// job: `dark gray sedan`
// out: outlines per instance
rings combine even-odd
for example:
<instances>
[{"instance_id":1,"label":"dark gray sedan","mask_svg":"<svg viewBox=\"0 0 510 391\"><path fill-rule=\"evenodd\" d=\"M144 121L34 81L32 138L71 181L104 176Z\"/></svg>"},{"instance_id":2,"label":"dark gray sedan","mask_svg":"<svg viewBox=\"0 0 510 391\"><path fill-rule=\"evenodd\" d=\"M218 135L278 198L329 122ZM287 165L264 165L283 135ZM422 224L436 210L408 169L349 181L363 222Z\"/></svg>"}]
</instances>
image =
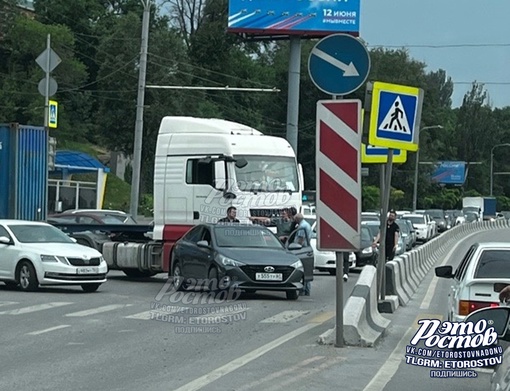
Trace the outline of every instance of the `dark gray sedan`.
<instances>
[{"instance_id":1,"label":"dark gray sedan","mask_svg":"<svg viewBox=\"0 0 510 391\"><path fill-rule=\"evenodd\" d=\"M198 288L205 288L210 290L238 288L250 293L260 290L269 291L285 291L288 299L293 300L297 299L305 281L313 281L313 251L303 229L294 231L289 237L285 246L268 228L257 225L224 224L201 224L193 228L176 243L172 251L169 277L173 277L173 282L177 289Z\"/></svg>"}]
</instances>

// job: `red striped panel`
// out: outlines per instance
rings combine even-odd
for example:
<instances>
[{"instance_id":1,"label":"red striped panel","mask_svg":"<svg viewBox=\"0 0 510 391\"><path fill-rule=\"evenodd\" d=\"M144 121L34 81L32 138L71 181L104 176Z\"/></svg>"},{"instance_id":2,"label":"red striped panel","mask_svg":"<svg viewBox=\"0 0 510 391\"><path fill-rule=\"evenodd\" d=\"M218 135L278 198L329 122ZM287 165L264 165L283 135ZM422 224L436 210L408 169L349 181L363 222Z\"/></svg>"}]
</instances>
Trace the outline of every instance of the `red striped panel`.
<instances>
[{"instance_id":1,"label":"red striped panel","mask_svg":"<svg viewBox=\"0 0 510 391\"><path fill-rule=\"evenodd\" d=\"M320 170L319 182L320 186L320 200L332 210L336 214L350 226L351 226L353 230L358 231L358 221L360 217L358 214L358 200L341 186L323 170Z\"/></svg>"},{"instance_id":2,"label":"red striped panel","mask_svg":"<svg viewBox=\"0 0 510 391\"><path fill-rule=\"evenodd\" d=\"M336 133L333 129L323 122L321 120L320 125L320 151L330 160L355 181L358 182L358 150L354 148L346 141Z\"/></svg>"},{"instance_id":3,"label":"red striped panel","mask_svg":"<svg viewBox=\"0 0 510 391\"><path fill-rule=\"evenodd\" d=\"M352 103L324 103L323 106L325 107L341 120L352 130L356 133L359 133L359 120L358 116L360 115L359 110L359 105L354 102Z\"/></svg>"},{"instance_id":4,"label":"red striped panel","mask_svg":"<svg viewBox=\"0 0 510 391\"><path fill-rule=\"evenodd\" d=\"M326 248L339 248L347 250L349 249L353 250L357 250L353 244L351 243L340 234L330 225L326 221L321 218L320 221L319 230L320 234L319 239L320 240L319 247ZM337 266L340 268L342 266Z\"/></svg>"}]
</instances>

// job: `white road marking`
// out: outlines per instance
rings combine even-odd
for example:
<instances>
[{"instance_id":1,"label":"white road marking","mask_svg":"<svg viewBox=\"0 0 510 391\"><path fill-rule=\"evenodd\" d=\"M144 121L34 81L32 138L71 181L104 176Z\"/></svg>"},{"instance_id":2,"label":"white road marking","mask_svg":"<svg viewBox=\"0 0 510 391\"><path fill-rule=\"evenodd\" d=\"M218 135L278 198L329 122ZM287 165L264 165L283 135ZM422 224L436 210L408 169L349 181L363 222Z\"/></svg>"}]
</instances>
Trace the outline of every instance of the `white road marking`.
<instances>
[{"instance_id":1,"label":"white road marking","mask_svg":"<svg viewBox=\"0 0 510 391\"><path fill-rule=\"evenodd\" d=\"M214 370L207 374L196 379L190 382L173 391L197 391L225 375L226 375L238 369L274 349L296 337L320 325L321 324L308 324L268 343L258 348Z\"/></svg>"},{"instance_id":2,"label":"white road marking","mask_svg":"<svg viewBox=\"0 0 510 391\"><path fill-rule=\"evenodd\" d=\"M482 373L493 374L494 372L494 370L485 368L476 368L475 371L476 372Z\"/></svg>"},{"instance_id":3,"label":"white road marking","mask_svg":"<svg viewBox=\"0 0 510 391\"><path fill-rule=\"evenodd\" d=\"M125 317L126 319L130 319L147 320L151 319L151 314L155 314L158 312L155 310L149 310L151 311L146 311Z\"/></svg>"},{"instance_id":4,"label":"white road marking","mask_svg":"<svg viewBox=\"0 0 510 391\"><path fill-rule=\"evenodd\" d=\"M37 305L22 308L13 310L5 311L0 312L0 315L18 315L36 312L39 311L55 308L67 305L75 304L71 302L51 302L49 303L48 303Z\"/></svg>"},{"instance_id":5,"label":"white road marking","mask_svg":"<svg viewBox=\"0 0 510 391\"><path fill-rule=\"evenodd\" d=\"M180 314L185 315L190 315L185 311L190 308L184 307L176 307L169 311L165 311L161 309L155 309L147 311L142 312L124 317L128 319L147 320L154 319L155 316L170 315Z\"/></svg>"},{"instance_id":6,"label":"white road marking","mask_svg":"<svg viewBox=\"0 0 510 391\"><path fill-rule=\"evenodd\" d=\"M68 345L84 345L85 343L70 342L68 343L66 344Z\"/></svg>"},{"instance_id":7,"label":"white road marking","mask_svg":"<svg viewBox=\"0 0 510 391\"><path fill-rule=\"evenodd\" d=\"M19 304L19 302L4 301L0 301L0 307L5 306L17 304Z\"/></svg>"},{"instance_id":8,"label":"white road marking","mask_svg":"<svg viewBox=\"0 0 510 391\"><path fill-rule=\"evenodd\" d=\"M70 327L72 326L68 325L59 325L61 326L57 326L49 328L42 330L31 332L27 333L27 335L38 335L49 332L65 328Z\"/></svg>"},{"instance_id":9,"label":"white road marking","mask_svg":"<svg viewBox=\"0 0 510 391\"><path fill-rule=\"evenodd\" d=\"M428 309L435 293L436 287L440 278L433 277L428 289L420 306L420 309ZM475 232L468 235L461 240L456 243L450 251L444 258L439 266L444 266L450 259L453 254L458 248L463 241L479 233L480 232Z\"/></svg>"},{"instance_id":10,"label":"white road marking","mask_svg":"<svg viewBox=\"0 0 510 391\"><path fill-rule=\"evenodd\" d=\"M131 306L133 304L112 304L114 305L109 305L81 311L67 314L64 316L69 317L83 317L91 315L93 315L110 311Z\"/></svg>"},{"instance_id":11,"label":"white road marking","mask_svg":"<svg viewBox=\"0 0 510 391\"><path fill-rule=\"evenodd\" d=\"M285 323L302 316L309 313L311 311L302 311L296 310L298 311L284 311L271 317L265 319L259 322L262 323Z\"/></svg>"},{"instance_id":12,"label":"white road marking","mask_svg":"<svg viewBox=\"0 0 510 391\"><path fill-rule=\"evenodd\" d=\"M252 389L265 389L262 387L258 387L263 383L276 379L280 379L284 376L296 372L301 372L301 368L309 365L316 361L322 360L326 357L322 356L316 356L309 359L302 361L302 362L288 368L275 372L271 373L271 374L260 379L249 383L235 390L238 391L246 391Z\"/></svg>"}]
</instances>

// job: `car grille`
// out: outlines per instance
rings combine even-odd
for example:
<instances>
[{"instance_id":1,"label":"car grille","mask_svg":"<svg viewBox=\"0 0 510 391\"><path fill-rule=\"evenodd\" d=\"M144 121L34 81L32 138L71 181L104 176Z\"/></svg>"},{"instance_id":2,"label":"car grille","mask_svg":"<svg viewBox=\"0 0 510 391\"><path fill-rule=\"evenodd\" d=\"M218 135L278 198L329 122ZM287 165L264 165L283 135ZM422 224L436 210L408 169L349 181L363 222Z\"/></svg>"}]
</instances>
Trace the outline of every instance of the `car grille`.
<instances>
[{"instance_id":1,"label":"car grille","mask_svg":"<svg viewBox=\"0 0 510 391\"><path fill-rule=\"evenodd\" d=\"M257 266L251 266L247 265L240 267L243 271L251 280L256 281L255 277L256 273L265 273L264 268L269 265ZM289 266L273 266L276 270L272 273L283 273L283 281L287 280L295 269Z\"/></svg>"},{"instance_id":2,"label":"car grille","mask_svg":"<svg viewBox=\"0 0 510 391\"><path fill-rule=\"evenodd\" d=\"M95 258L92 258L88 260L85 260L81 258L72 258L68 257L67 259L70 264L74 266L99 266L100 264L100 259L99 257Z\"/></svg>"}]
</instances>

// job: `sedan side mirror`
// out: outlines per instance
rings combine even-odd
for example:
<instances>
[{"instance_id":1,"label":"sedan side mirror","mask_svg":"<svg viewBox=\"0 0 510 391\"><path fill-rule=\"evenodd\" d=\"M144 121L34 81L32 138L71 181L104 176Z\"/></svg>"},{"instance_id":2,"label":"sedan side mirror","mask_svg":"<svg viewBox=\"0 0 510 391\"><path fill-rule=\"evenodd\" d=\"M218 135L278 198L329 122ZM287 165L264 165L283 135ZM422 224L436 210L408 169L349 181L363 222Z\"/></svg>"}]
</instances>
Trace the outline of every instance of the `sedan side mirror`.
<instances>
[{"instance_id":1,"label":"sedan side mirror","mask_svg":"<svg viewBox=\"0 0 510 391\"><path fill-rule=\"evenodd\" d=\"M289 250L297 250L302 249L302 245L298 243L291 243L288 247Z\"/></svg>"},{"instance_id":2,"label":"sedan side mirror","mask_svg":"<svg viewBox=\"0 0 510 391\"><path fill-rule=\"evenodd\" d=\"M75 237L70 237L71 240L75 243L77 243L77 239L73 238Z\"/></svg>"},{"instance_id":3,"label":"sedan side mirror","mask_svg":"<svg viewBox=\"0 0 510 391\"><path fill-rule=\"evenodd\" d=\"M486 308L483 308L472 313L466 317L465 322L471 322L475 324L481 320L485 320L490 327L494 327L494 331L495 330L499 338L508 341L508 338L505 338L508 328L508 324L510 316L510 307L490 307Z\"/></svg>"},{"instance_id":4,"label":"sedan side mirror","mask_svg":"<svg viewBox=\"0 0 510 391\"><path fill-rule=\"evenodd\" d=\"M13 243L11 241L8 237L4 236L0 236L0 244L2 244L9 245Z\"/></svg>"},{"instance_id":5,"label":"sedan side mirror","mask_svg":"<svg viewBox=\"0 0 510 391\"><path fill-rule=\"evenodd\" d=\"M453 278L454 274L453 275L453 270L452 266L441 266L435 268L435 274L437 277L444 278Z\"/></svg>"},{"instance_id":6,"label":"sedan side mirror","mask_svg":"<svg viewBox=\"0 0 510 391\"><path fill-rule=\"evenodd\" d=\"M209 244L208 241L204 240L200 240L202 241L198 241L197 244L198 247L207 248L209 248Z\"/></svg>"}]
</instances>

